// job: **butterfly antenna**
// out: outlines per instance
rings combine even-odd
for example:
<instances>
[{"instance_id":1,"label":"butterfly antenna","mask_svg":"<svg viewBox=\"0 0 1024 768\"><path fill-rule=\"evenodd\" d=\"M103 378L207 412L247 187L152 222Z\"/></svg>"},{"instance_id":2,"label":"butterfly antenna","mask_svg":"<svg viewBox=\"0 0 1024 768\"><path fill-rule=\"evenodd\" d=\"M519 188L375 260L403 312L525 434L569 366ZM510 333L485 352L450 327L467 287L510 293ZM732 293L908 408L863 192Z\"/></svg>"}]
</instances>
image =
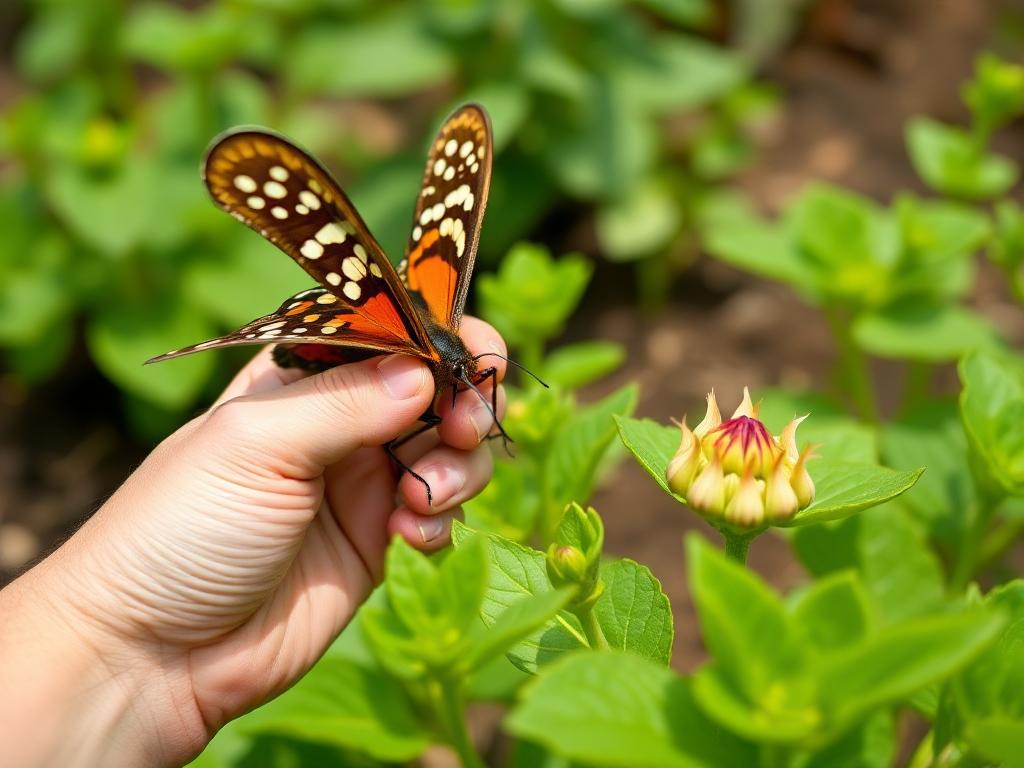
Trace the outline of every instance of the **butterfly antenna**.
<instances>
[{"instance_id":1,"label":"butterfly antenna","mask_svg":"<svg viewBox=\"0 0 1024 768\"><path fill-rule=\"evenodd\" d=\"M493 423L497 428L502 439L504 448L507 454L511 457L514 455L509 446L510 442L514 442L505 430L497 416L491 404L487 398L471 380L467 377L463 377L461 380L467 387L476 393L483 403L492 417Z\"/></svg>"},{"instance_id":2,"label":"butterfly antenna","mask_svg":"<svg viewBox=\"0 0 1024 768\"><path fill-rule=\"evenodd\" d=\"M485 356L495 356L520 369L546 388L550 387L538 376L521 364L507 357L495 352L485 352L473 357L474 362Z\"/></svg>"}]
</instances>

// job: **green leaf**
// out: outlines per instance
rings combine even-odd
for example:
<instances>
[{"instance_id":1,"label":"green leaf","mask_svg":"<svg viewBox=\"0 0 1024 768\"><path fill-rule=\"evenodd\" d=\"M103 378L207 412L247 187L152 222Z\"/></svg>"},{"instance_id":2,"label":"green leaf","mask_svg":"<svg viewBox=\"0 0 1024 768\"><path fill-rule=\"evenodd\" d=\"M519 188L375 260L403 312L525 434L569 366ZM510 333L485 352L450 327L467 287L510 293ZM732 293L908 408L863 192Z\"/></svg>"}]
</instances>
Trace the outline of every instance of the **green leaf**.
<instances>
[{"instance_id":1,"label":"green leaf","mask_svg":"<svg viewBox=\"0 0 1024 768\"><path fill-rule=\"evenodd\" d=\"M900 504L888 504L866 512L858 517L857 549L860 568L867 586L884 619L892 623L940 610L946 600L945 582L940 564L930 547L920 525L902 509Z\"/></svg>"},{"instance_id":2,"label":"green leaf","mask_svg":"<svg viewBox=\"0 0 1024 768\"><path fill-rule=\"evenodd\" d=\"M881 504L898 496L912 487L923 472L924 468L908 471L898 471L875 465L850 463L822 459L810 464L810 474L816 485L816 499L810 506L800 511L790 520L783 523L783 528L813 524L823 521L840 519L861 510Z\"/></svg>"},{"instance_id":3,"label":"green leaf","mask_svg":"<svg viewBox=\"0 0 1024 768\"><path fill-rule=\"evenodd\" d=\"M218 253L208 252L191 262L186 268L182 278L182 290L191 302L205 310L208 315L232 329L236 328L277 308L285 297L309 287L311 279L289 259L283 258L280 251L255 233L238 227L232 227L232 233L221 241L222 249Z\"/></svg>"},{"instance_id":4,"label":"green leaf","mask_svg":"<svg viewBox=\"0 0 1024 768\"><path fill-rule=\"evenodd\" d=\"M601 340L576 343L562 346L548 355L544 362L543 377L546 383L569 390L579 388L604 377L620 367L626 358L625 349L619 343Z\"/></svg>"},{"instance_id":5,"label":"green leaf","mask_svg":"<svg viewBox=\"0 0 1024 768\"><path fill-rule=\"evenodd\" d=\"M975 349L995 346L1000 342L994 328L980 315L968 308L954 304L937 304L905 301L859 315L852 325L853 337L859 346L870 353L883 357L931 362L945 362L953 360Z\"/></svg>"},{"instance_id":6,"label":"green leaf","mask_svg":"<svg viewBox=\"0 0 1024 768\"><path fill-rule=\"evenodd\" d=\"M986 605L1002 613L1008 621L997 641L987 649L953 681L951 688L952 695L944 703L955 703L956 711L955 721L960 724L965 738L975 749L993 759L1002 759L1009 753L1004 747L1024 735L1018 725L1024 721L1024 580L1015 580L996 589L985 598Z\"/></svg>"},{"instance_id":7,"label":"green leaf","mask_svg":"<svg viewBox=\"0 0 1024 768\"><path fill-rule=\"evenodd\" d=\"M242 50L249 35L255 37L252 21L245 25L244 31L237 17L222 7L210 6L194 11L185 11L169 3L147 2L134 6L124 28L124 49L129 56L173 72L209 72L228 61Z\"/></svg>"},{"instance_id":8,"label":"green leaf","mask_svg":"<svg viewBox=\"0 0 1024 768\"><path fill-rule=\"evenodd\" d=\"M809 470L816 487L816 499L811 505L780 526L792 527L838 519L894 498L912 487L923 470L901 472L874 465L820 459L812 463ZM616 417L621 439L637 460L665 492L681 503L686 503L686 499L670 490L666 478L667 466L679 443L679 429L650 421Z\"/></svg>"},{"instance_id":9,"label":"green leaf","mask_svg":"<svg viewBox=\"0 0 1024 768\"><path fill-rule=\"evenodd\" d=\"M703 229L706 247L711 255L727 263L756 275L778 280L806 293L816 294L818 280L817 267L805 260L795 242L782 226L764 221L752 214L728 210L720 213L713 212L703 218Z\"/></svg>"},{"instance_id":10,"label":"green leaf","mask_svg":"<svg viewBox=\"0 0 1024 768\"><path fill-rule=\"evenodd\" d=\"M822 749L816 751L806 764L805 768L889 768L894 764L899 744L897 738L896 718L890 712L880 711L871 715L863 725L851 731Z\"/></svg>"},{"instance_id":11,"label":"green leaf","mask_svg":"<svg viewBox=\"0 0 1024 768\"><path fill-rule=\"evenodd\" d=\"M1001 717L981 719L973 723L968 734L968 740L972 747L990 760L996 761L1003 768L1024 768L1024 720Z\"/></svg>"},{"instance_id":12,"label":"green leaf","mask_svg":"<svg viewBox=\"0 0 1024 768\"><path fill-rule=\"evenodd\" d=\"M497 656L509 650L525 637L529 636L552 620L566 605L574 593L571 589L544 592L519 600L501 613L482 635L477 638L466 659L466 669L477 669Z\"/></svg>"},{"instance_id":13,"label":"green leaf","mask_svg":"<svg viewBox=\"0 0 1024 768\"><path fill-rule=\"evenodd\" d=\"M840 721L853 719L885 703L901 700L927 685L947 677L973 658L995 639L1005 622L999 615L976 610L959 614L935 616L909 621L882 631L848 651L829 659L822 670L820 691L834 718Z\"/></svg>"},{"instance_id":14,"label":"green leaf","mask_svg":"<svg viewBox=\"0 0 1024 768\"><path fill-rule=\"evenodd\" d=\"M609 199L642 180L654 166L658 145L658 138L653 124L641 110L633 108L627 86L604 78L595 78L589 83L586 95L574 110L554 113L544 126L547 132L542 144L544 163L549 171L567 191L579 197Z\"/></svg>"},{"instance_id":15,"label":"green leaf","mask_svg":"<svg viewBox=\"0 0 1024 768\"><path fill-rule=\"evenodd\" d=\"M985 52L980 55L976 63L974 77L965 86L962 93L965 104L970 108L974 119L984 130L991 131L1010 121L1024 111L1024 67L1002 59L993 53Z\"/></svg>"},{"instance_id":16,"label":"green leaf","mask_svg":"<svg viewBox=\"0 0 1024 768\"><path fill-rule=\"evenodd\" d=\"M152 365L143 365L148 358L215 336L215 330L201 314L187 304L170 302L162 307L155 303L142 306L110 304L91 316L86 332L86 338L91 356L105 375L125 390L168 409L182 409L193 403L212 373L215 365L215 358L208 354L197 354Z\"/></svg>"},{"instance_id":17,"label":"green leaf","mask_svg":"<svg viewBox=\"0 0 1024 768\"><path fill-rule=\"evenodd\" d=\"M587 501L592 492L599 463L614 439L616 428L613 418L632 413L637 399L637 387L630 383L596 404L576 412L560 427L551 445L547 460L546 497L548 512L560 512L569 501Z\"/></svg>"},{"instance_id":18,"label":"green leaf","mask_svg":"<svg viewBox=\"0 0 1024 768\"><path fill-rule=\"evenodd\" d=\"M486 533L484 537L490 549L490 569L481 611L482 619L487 626L493 626L503 613L524 598L553 591L547 576L544 554L501 537ZM548 624L517 644L508 651L508 657L515 666L527 672L536 673L539 667L568 651L587 646L587 642L577 619L570 612L562 611ZM457 550L474 533L457 521L453 524L452 537Z\"/></svg>"},{"instance_id":19,"label":"green leaf","mask_svg":"<svg viewBox=\"0 0 1024 768\"><path fill-rule=\"evenodd\" d=\"M824 396L812 393L801 393L777 389L766 389L756 393L760 400L759 418L769 429L772 434L779 435L791 419L807 414L809 418L800 424L797 433L798 447L802 448L808 444L821 444L820 451L831 459L857 463L875 463L877 459L876 433L874 429L849 417L844 409ZM927 463L922 461L913 466L921 466Z\"/></svg>"},{"instance_id":20,"label":"green leaf","mask_svg":"<svg viewBox=\"0 0 1024 768\"><path fill-rule=\"evenodd\" d=\"M520 131L529 114L530 100L528 90L517 80L496 80L479 83L460 95L458 100L450 105L450 112L458 106L467 102L475 102L481 104L487 111L491 120L493 132L493 151L496 156L505 148Z\"/></svg>"},{"instance_id":21,"label":"green leaf","mask_svg":"<svg viewBox=\"0 0 1024 768\"><path fill-rule=\"evenodd\" d=\"M742 83L748 75L748 69L742 59L730 51L694 37L673 33L662 33L644 41L643 51L619 59L614 74L617 82L633 109L658 113L691 109L707 104L723 96Z\"/></svg>"},{"instance_id":22,"label":"green leaf","mask_svg":"<svg viewBox=\"0 0 1024 768\"><path fill-rule=\"evenodd\" d=\"M783 681L795 681L805 674L808 662L798 630L789 617L780 599L750 571L735 563L695 533L686 538L687 571L692 596L700 621L702 638L715 662L715 670L729 686L752 702L758 702L769 688ZM763 642L770 636L772 643Z\"/></svg>"},{"instance_id":23,"label":"green leaf","mask_svg":"<svg viewBox=\"0 0 1024 768\"><path fill-rule=\"evenodd\" d=\"M803 251L804 257L818 273L815 285L825 294L861 304L876 305L886 300L891 289L889 276L895 267L901 247L901 232L894 217L871 200L839 188L821 184L811 184L786 211L785 226Z\"/></svg>"},{"instance_id":24,"label":"green leaf","mask_svg":"<svg viewBox=\"0 0 1024 768\"><path fill-rule=\"evenodd\" d=\"M643 6L669 20L685 26L704 29L714 21L715 15L714 3L709 0L638 0L638 4Z\"/></svg>"},{"instance_id":25,"label":"green leaf","mask_svg":"<svg viewBox=\"0 0 1024 768\"><path fill-rule=\"evenodd\" d=\"M967 462L967 443L955 401L922 405L885 424L880 433L881 452L887 466L904 470L926 465L927 470L912 489L901 498L903 505L912 510L917 518L926 522L933 534L951 543L956 543L970 516L964 513L976 503L976 493Z\"/></svg>"},{"instance_id":26,"label":"green leaf","mask_svg":"<svg viewBox=\"0 0 1024 768\"><path fill-rule=\"evenodd\" d=\"M396 536L388 548L386 568L386 584L390 605L405 624L416 635L426 637L451 633L453 629L466 632L475 624L484 595L488 569L484 542L471 538L463 542L459 548L450 552L438 566L432 563L426 556L414 549L401 538Z\"/></svg>"},{"instance_id":27,"label":"green leaf","mask_svg":"<svg viewBox=\"0 0 1024 768\"><path fill-rule=\"evenodd\" d=\"M394 679L381 672L363 667L339 658L325 657L292 688L243 720L243 732L253 734L269 733L354 749L381 760L398 762L414 759L432 742L432 734L420 722L401 685Z\"/></svg>"},{"instance_id":28,"label":"green leaf","mask_svg":"<svg viewBox=\"0 0 1024 768\"><path fill-rule=\"evenodd\" d=\"M942 193L973 200L987 199L1004 194L1017 180L1019 173L1017 165L1008 158L989 152L978 146L973 137L962 129L922 117L916 117L907 124L906 139L911 160L918 174L927 185Z\"/></svg>"},{"instance_id":29,"label":"green leaf","mask_svg":"<svg viewBox=\"0 0 1024 768\"><path fill-rule=\"evenodd\" d=\"M709 723L695 704L689 682L661 665L621 652L604 651L573 655L549 669L525 689L522 701L505 722L509 730L520 738L538 742L557 754L591 765L636 768L707 768L756 764L753 749Z\"/></svg>"},{"instance_id":30,"label":"green leaf","mask_svg":"<svg viewBox=\"0 0 1024 768\"><path fill-rule=\"evenodd\" d=\"M630 261L653 255L666 248L681 225L681 210L668 185L654 180L648 180L631 188L624 194L598 208L595 221L596 233L605 255L613 261Z\"/></svg>"},{"instance_id":31,"label":"green leaf","mask_svg":"<svg viewBox=\"0 0 1024 768\"><path fill-rule=\"evenodd\" d=\"M30 81L39 82L49 81L66 75L74 70L88 52L90 22L87 10L73 5L37 8L28 21L27 26L20 31L15 46L15 58L18 71Z\"/></svg>"},{"instance_id":32,"label":"green leaf","mask_svg":"<svg viewBox=\"0 0 1024 768\"><path fill-rule=\"evenodd\" d=\"M123 169L108 177L88 174L72 166L57 168L48 178L47 194L58 216L71 231L106 257L120 257L145 242L154 213L158 191L162 188L159 171L153 164L137 158L126 163ZM132 211L132 216L126 216L125 211Z\"/></svg>"},{"instance_id":33,"label":"green leaf","mask_svg":"<svg viewBox=\"0 0 1024 768\"><path fill-rule=\"evenodd\" d=\"M553 337L562 332L565 321L577 306L590 279L592 267L581 254L568 254L555 261L545 247L521 242L515 246L502 261L496 275L482 274L477 282L483 316L498 328L512 347L535 344Z\"/></svg>"},{"instance_id":34,"label":"green leaf","mask_svg":"<svg viewBox=\"0 0 1024 768\"><path fill-rule=\"evenodd\" d=\"M833 650L856 644L864 639L872 630L872 619L868 596L855 573L844 571L817 581L799 595L792 607L793 616L809 643L818 648Z\"/></svg>"},{"instance_id":35,"label":"green leaf","mask_svg":"<svg viewBox=\"0 0 1024 768\"><path fill-rule=\"evenodd\" d=\"M342 96L370 96L378 98L405 94L432 86L450 77L454 73L455 61L447 49L420 27L415 13L389 13L365 21L335 26L315 25L301 35L286 63L286 79L298 92Z\"/></svg>"},{"instance_id":36,"label":"green leaf","mask_svg":"<svg viewBox=\"0 0 1024 768\"><path fill-rule=\"evenodd\" d=\"M660 583L648 568L628 559L622 559L603 565L600 576L606 588L593 609L606 638L611 646L666 665L670 662L674 629L670 601L662 590Z\"/></svg>"},{"instance_id":37,"label":"green leaf","mask_svg":"<svg viewBox=\"0 0 1024 768\"><path fill-rule=\"evenodd\" d=\"M1024 495L1024 433L1018 428L1024 417L1024 363L1018 358L989 351L979 351L969 355L959 363L959 373L963 388L960 397L961 416L972 452L978 457L975 467L989 476L1009 494Z\"/></svg>"}]
</instances>

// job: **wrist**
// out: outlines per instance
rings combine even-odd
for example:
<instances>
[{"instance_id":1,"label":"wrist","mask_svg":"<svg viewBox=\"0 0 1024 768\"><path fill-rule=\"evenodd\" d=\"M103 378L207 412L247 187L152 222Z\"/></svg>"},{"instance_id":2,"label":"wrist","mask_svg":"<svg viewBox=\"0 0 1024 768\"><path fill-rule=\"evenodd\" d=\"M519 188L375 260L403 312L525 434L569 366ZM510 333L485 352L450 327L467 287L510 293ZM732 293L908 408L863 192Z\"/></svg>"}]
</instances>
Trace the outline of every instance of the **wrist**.
<instances>
[{"instance_id":1,"label":"wrist","mask_svg":"<svg viewBox=\"0 0 1024 768\"><path fill-rule=\"evenodd\" d=\"M186 658L178 658L118 637L93 620L70 597L75 591L53 556L0 592L0 691L0 722L10 766L118 766L182 764L203 748L209 736L191 693Z\"/></svg>"}]
</instances>

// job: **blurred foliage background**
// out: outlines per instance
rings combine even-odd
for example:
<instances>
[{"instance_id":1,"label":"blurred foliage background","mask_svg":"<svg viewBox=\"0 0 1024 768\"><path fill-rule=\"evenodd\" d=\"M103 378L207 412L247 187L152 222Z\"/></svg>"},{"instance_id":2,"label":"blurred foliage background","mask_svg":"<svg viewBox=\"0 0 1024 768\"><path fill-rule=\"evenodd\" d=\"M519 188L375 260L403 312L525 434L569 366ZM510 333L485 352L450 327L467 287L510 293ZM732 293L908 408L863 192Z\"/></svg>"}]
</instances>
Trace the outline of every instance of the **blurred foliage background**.
<instances>
[{"instance_id":1,"label":"blurred foliage background","mask_svg":"<svg viewBox=\"0 0 1024 768\"><path fill-rule=\"evenodd\" d=\"M636 262L636 296L647 307L665 302L673 274L696 255L700 212L722 194L722 183L751 157L747 131L773 107L772 91L751 78L753 64L787 32L784 24L764 30L754 3L736 2L735 47L724 46L720 12L709 0L426 0L216 0L190 3L40 0L3 6L14 76L0 123L0 227L0 341L6 366L29 383L56 375L80 331L92 362L123 391L128 415L141 434L156 436L173 426L189 408L212 393L244 355L199 355L149 368L140 364L154 354L221 333L262 314L309 281L285 257L211 206L196 172L204 149L216 133L240 123L270 126L306 146L333 168L393 260L401 257L427 142L448 109L468 99L486 105L496 128L496 165L478 269L489 270L514 241L536 235L564 244L582 226L596 237L593 249L609 260Z\"/></svg>"}]
</instances>

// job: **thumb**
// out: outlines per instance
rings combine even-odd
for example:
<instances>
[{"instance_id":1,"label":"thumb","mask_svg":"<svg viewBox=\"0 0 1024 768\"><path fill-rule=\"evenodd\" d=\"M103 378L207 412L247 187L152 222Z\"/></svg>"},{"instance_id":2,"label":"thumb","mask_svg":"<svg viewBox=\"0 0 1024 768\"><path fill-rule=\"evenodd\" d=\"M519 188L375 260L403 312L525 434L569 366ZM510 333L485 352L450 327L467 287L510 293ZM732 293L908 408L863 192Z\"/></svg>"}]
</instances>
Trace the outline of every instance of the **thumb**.
<instances>
[{"instance_id":1,"label":"thumb","mask_svg":"<svg viewBox=\"0 0 1024 768\"><path fill-rule=\"evenodd\" d=\"M393 355L340 366L270 391L232 399L216 408L205 424L218 441L228 440L243 450L250 461L254 452L261 464L292 474L316 476L328 465L340 460L359 447L384 444L408 430L431 404L435 385L430 371L422 361L407 355Z\"/></svg>"}]
</instances>

